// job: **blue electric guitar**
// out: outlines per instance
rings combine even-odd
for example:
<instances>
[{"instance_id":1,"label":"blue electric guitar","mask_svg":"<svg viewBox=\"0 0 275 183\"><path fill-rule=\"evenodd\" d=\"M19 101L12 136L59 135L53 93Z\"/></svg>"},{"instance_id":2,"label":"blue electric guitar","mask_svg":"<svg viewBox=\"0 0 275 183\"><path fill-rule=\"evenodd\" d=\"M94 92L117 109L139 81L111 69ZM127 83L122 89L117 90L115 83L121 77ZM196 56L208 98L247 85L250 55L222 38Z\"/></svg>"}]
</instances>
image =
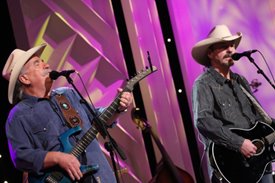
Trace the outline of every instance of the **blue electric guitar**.
<instances>
[{"instance_id":1,"label":"blue electric guitar","mask_svg":"<svg viewBox=\"0 0 275 183\"><path fill-rule=\"evenodd\" d=\"M80 139L75 146L72 146L69 141L69 137L74 134L78 133L82 130L80 126L78 126L71 128L60 136L59 139L61 143L62 148L60 151L71 154L78 158L81 154L96 137L99 132L94 122L91 127ZM28 179L30 183L40 183L44 182L49 183L69 183L73 182L67 174L67 173L59 168L54 168L46 170L44 175L40 176L33 176L29 175ZM123 91L127 91L129 92L133 91L135 85L141 80L157 70L158 69L153 66L141 71L134 77L127 81L126 85L123 89ZM119 106L120 97L120 93L115 99L98 117L100 121L104 123L113 117L117 110ZM97 165L81 165L80 168L84 176L88 174L92 174L97 172L100 167Z\"/></svg>"}]
</instances>

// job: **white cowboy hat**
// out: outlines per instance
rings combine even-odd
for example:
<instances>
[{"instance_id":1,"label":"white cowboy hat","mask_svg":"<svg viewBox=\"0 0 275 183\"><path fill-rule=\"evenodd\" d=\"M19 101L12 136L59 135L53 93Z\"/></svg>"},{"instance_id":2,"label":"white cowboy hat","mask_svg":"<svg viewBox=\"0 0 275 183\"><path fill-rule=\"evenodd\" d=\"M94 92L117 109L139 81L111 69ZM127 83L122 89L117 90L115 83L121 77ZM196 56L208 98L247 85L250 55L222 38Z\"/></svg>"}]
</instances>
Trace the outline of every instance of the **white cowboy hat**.
<instances>
[{"instance_id":1,"label":"white cowboy hat","mask_svg":"<svg viewBox=\"0 0 275 183\"><path fill-rule=\"evenodd\" d=\"M232 35L229 29L226 25L217 25L210 31L206 39L202 40L195 44L195 45L192 49L192 55L195 60L200 64L207 66L209 65L209 59L207 55L208 48L212 45L217 43L226 42L232 41L235 40L235 47L237 48L241 40L242 36L243 35L239 32L235 34L237 35Z\"/></svg>"},{"instance_id":2,"label":"white cowboy hat","mask_svg":"<svg viewBox=\"0 0 275 183\"><path fill-rule=\"evenodd\" d=\"M21 70L26 62L35 54L38 56L40 56L46 46L46 44L45 43L38 46L32 48L27 51L22 50L20 49L16 49L12 52L8 58L6 63L2 72L2 76L9 81L8 92L8 99L11 104L13 104L14 96L14 91L17 80L21 71Z\"/></svg>"}]
</instances>

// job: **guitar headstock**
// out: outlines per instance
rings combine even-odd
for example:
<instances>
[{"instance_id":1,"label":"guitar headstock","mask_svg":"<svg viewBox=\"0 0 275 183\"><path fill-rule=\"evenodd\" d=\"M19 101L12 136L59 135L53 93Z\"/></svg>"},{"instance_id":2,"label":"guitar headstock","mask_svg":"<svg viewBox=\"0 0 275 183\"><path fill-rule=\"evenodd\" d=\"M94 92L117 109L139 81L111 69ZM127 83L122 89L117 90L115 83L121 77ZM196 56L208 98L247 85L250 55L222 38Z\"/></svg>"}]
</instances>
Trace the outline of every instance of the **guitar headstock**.
<instances>
[{"instance_id":1,"label":"guitar headstock","mask_svg":"<svg viewBox=\"0 0 275 183\"><path fill-rule=\"evenodd\" d=\"M134 89L134 85L136 84L143 79L154 72L158 70L157 69L155 66L151 66L153 67L147 68L144 70L139 71L136 76L135 76L127 81L127 83L125 87L125 89L129 90L127 91L132 91Z\"/></svg>"}]
</instances>

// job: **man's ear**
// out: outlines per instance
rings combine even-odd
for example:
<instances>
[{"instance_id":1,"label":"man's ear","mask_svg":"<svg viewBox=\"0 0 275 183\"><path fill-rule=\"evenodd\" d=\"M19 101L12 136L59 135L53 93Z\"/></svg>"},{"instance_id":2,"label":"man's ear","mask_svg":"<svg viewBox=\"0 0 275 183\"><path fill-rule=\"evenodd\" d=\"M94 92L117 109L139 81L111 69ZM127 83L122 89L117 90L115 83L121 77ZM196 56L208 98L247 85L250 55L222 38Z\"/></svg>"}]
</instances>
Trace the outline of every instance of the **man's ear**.
<instances>
[{"instance_id":1,"label":"man's ear","mask_svg":"<svg viewBox=\"0 0 275 183\"><path fill-rule=\"evenodd\" d=\"M25 74L21 74L23 75L20 75L18 79L22 84L29 85L30 83L30 81L27 75Z\"/></svg>"},{"instance_id":2,"label":"man's ear","mask_svg":"<svg viewBox=\"0 0 275 183\"><path fill-rule=\"evenodd\" d=\"M208 49L207 51L207 55L211 61L212 58L212 53L214 52L210 49Z\"/></svg>"}]
</instances>

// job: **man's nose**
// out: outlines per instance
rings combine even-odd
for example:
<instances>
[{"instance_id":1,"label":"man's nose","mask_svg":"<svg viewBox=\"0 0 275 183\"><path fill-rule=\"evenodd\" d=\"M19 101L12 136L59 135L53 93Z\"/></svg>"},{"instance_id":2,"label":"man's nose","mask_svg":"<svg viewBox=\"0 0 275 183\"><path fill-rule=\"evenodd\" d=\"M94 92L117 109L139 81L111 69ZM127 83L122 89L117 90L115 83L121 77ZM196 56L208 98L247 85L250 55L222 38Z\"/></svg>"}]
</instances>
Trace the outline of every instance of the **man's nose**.
<instances>
[{"instance_id":1,"label":"man's nose","mask_svg":"<svg viewBox=\"0 0 275 183\"><path fill-rule=\"evenodd\" d=\"M230 45L231 46L228 46L227 50L231 52L231 53L235 51L235 47Z\"/></svg>"},{"instance_id":2,"label":"man's nose","mask_svg":"<svg viewBox=\"0 0 275 183\"><path fill-rule=\"evenodd\" d=\"M50 67L50 66L48 63L44 63L44 69L49 69Z\"/></svg>"}]
</instances>

